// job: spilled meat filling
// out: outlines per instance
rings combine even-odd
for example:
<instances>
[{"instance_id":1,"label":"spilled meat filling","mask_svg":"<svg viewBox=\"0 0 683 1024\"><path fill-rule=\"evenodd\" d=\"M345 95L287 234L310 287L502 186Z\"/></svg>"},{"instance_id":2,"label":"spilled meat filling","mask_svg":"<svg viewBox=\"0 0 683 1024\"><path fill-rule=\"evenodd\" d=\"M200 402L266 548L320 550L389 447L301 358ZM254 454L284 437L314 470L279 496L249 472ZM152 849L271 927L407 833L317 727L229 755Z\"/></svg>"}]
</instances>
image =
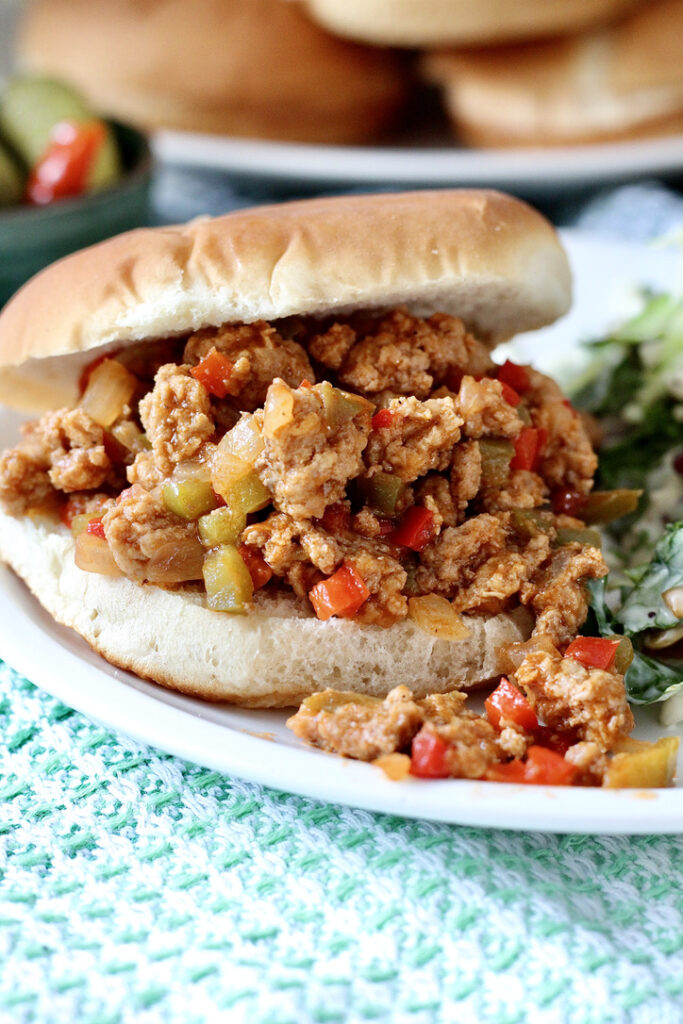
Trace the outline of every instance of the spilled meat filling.
<instances>
[{"instance_id":1,"label":"spilled meat filling","mask_svg":"<svg viewBox=\"0 0 683 1024\"><path fill-rule=\"evenodd\" d=\"M337 616L385 627L407 617L455 643L464 634L460 614L491 616L523 605L535 616L532 637L511 659L501 714L474 715L453 679L453 693L415 701L404 686L382 701L331 691L308 699L289 723L299 736L325 749L365 760L411 754L414 774L501 779L513 764L522 781L560 781L536 750L558 759L562 781L600 783L608 776L610 757L633 726L621 675L614 666L590 667L567 651L588 613L584 582L605 575L607 568L580 514L581 502L590 491L597 461L583 423L554 382L536 371L509 363L500 368L457 318L440 313L423 320L399 308L383 315L354 316L327 323L303 319L205 329L189 337L128 348L88 367L79 406L52 412L25 427L23 442L0 457L0 500L12 515L45 510L59 516L75 535L78 566L159 586L202 585L209 608L248 615L262 591L285 590L322 620Z\"/></svg>"}]
</instances>

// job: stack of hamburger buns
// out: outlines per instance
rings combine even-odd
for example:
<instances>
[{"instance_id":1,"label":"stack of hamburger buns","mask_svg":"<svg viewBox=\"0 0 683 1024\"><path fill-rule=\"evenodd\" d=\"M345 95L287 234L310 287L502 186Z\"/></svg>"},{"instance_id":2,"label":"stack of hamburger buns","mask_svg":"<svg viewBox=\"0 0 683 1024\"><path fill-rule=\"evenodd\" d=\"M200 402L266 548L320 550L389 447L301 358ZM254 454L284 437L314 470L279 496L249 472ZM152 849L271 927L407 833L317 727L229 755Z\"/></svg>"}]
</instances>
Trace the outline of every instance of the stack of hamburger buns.
<instances>
[{"instance_id":1,"label":"stack of hamburger buns","mask_svg":"<svg viewBox=\"0 0 683 1024\"><path fill-rule=\"evenodd\" d=\"M683 0L432 0L196 0L190 7L181 0L34 0L27 10L19 43L19 60L28 70L69 78L103 111L146 127L320 143L366 143L381 140L419 114L422 96L436 96L458 142L479 146L569 145L674 133L683 126L683 80L678 41L683 23Z\"/></svg>"},{"instance_id":2,"label":"stack of hamburger buns","mask_svg":"<svg viewBox=\"0 0 683 1024\"><path fill-rule=\"evenodd\" d=\"M650 0L616 21L575 34L543 40L519 42L487 48L461 50L439 47L424 56L423 72L442 89L445 105L458 135L466 143L481 147L566 145L648 137L683 132L683 67L680 57L680 39L683 28L683 2L679 0Z\"/></svg>"},{"instance_id":3,"label":"stack of hamburger buns","mask_svg":"<svg viewBox=\"0 0 683 1024\"><path fill-rule=\"evenodd\" d=\"M376 44L426 48L444 45L460 46L481 45L576 32L602 24L634 7L638 0L519 0L513 4L502 0L357 0L307 0L308 6L315 18L330 30L348 38Z\"/></svg>"},{"instance_id":4,"label":"stack of hamburger buns","mask_svg":"<svg viewBox=\"0 0 683 1024\"><path fill-rule=\"evenodd\" d=\"M298 3L275 0L155 0L37 0L27 8L18 43L18 64L28 71L58 77L75 84L103 113L142 127L316 143L364 143L393 125L407 98L409 77L404 54L337 38L313 22Z\"/></svg>"}]
</instances>

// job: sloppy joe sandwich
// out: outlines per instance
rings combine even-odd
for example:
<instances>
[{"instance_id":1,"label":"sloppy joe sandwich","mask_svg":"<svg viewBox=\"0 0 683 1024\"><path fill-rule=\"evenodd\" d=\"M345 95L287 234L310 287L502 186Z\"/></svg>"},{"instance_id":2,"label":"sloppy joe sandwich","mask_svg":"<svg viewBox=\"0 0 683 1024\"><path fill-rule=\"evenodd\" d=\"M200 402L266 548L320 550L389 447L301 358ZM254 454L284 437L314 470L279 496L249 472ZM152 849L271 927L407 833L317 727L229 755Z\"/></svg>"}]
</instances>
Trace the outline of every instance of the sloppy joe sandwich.
<instances>
[{"instance_id":1,"label":"sloppy joe sandwich","mask_svg":"<svg viewBox=\"0 0 683 1024\"><path fill-rule=\"evenodd\" d=\"M286 0L193 0L191 5L181 0L39 0L26 7L18 42L18 60L26 69L72 82L103 113L144 127L318 143L351 143L369 140L389 127L404 104L410 81L401 55L339 39L311 21L300 4Z\"/></svg>"},{"instance_id":2,"label":"sloppy joe sandwich","mask_svg":"<svg viewBox=\"0 0 683 1024\"><path fill-rule=\"evenodd\" d=\"M418 697L495 678L508 666L507 647L535 636L562 648L573 638L588 611L583 582L606 572L593 530L586 530L580 510L590 494L597 461L581 419L553 381L531 368L492 361L491 348L500 340L553 321L570 306L570 273L565 253L551 225L528 205L497 192L458 190L309 200L244 211L179 227L136 230L66 258L27 283L0 314L0 399L43 415L25 424L21 441L0 457L0 552L57 621L75 629L109 661L175 689L248 706L286 706L328 686L383 697L399 682Z\"/></svg>"},{"instance_id":3,"label":"sloppy joe sandwich","mask_svg":"<svg viewBox=\"0 0 683 1024\"><path fill-rule=\"evenodd\" d=\"M659 0L642 6L613 24L569 37L473 50L438 50L424 56L422 64L425 75L442 89L445 104L458 138L481 147L578 144L670 134L683 131L683 71L681 67L679 39L683 28L683 0Z\"/></svg>"},{"instance_id":4,"label":"sloppy joe sandwich","mask_svg":"<svg viewBox=\"0 0 683 1024\"><path fill-rule=\"evenodd\" d=\"M574 32L606 22L634 6L639 0L521 0L513 3L502 0L368 0L306 0L308 7L315 18L329 30L349 38L381 45L416 47L450 44L459 45L474 45L513 40L530 39Z\"/></svg>"}]
</instances>

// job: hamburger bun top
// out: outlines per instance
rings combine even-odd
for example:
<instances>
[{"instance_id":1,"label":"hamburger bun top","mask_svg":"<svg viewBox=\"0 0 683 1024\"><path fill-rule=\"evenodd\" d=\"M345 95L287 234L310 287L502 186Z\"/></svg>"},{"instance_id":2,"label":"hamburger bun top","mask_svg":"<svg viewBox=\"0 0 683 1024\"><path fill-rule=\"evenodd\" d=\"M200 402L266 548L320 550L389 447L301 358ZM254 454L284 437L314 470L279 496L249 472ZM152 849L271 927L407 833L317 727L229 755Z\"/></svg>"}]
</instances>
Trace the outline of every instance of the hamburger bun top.
<instances>
[{"instance_id":1,"label":"hamburger bun top","mask_svg":"<svg viewBox=\"0 0 683 1024\"><path fill-rule=\"evenodd\" d=\"M466 45L526 39L578 31L607 21L633 6L638 0L512 0L307 0L309 10L321 25L343 36L376 44L415 47L449 44Z\"/></svg>"},{"instance_id":2,"label":"hamburger bun top","mask_svg":"<svg viewBox=\"0 0 683 1024\"><path fill-rule=\"evenodd\" d=\"M306 200L245 210L183 226L135 230L67 257L38 274L16 294L0 315L0 401L31 412L77 402L77 381L83 366L109 347L191 333L206 326L278 319L292 315L339 316L359 310L382 310L404 305L419 316L441 311L459 316L478 338L493 343L552 322L568 310L572 282L566 255L550 222L525 203L495 191L448 190Z\"/></svg>"},{"instance_id":3,"label":"hamburger bun top","mask_svg":"<svg viewBox=\"0 0 683 1024\"><path fill-rule=\"evenodd\" d=\"M337 39L312 22L297 3L278 0L159 0L38 0L27 7L18 44L19 60L27 70L61 77L79 87L98 111L144 127L323 143L365 142L387 127L405 100L408 74L399 55Z\"/></svg>"},{"instance_id":4,"label":"hamburger bun top","mask_svg":"<svg viewBox=\"0 0 683 1024\"><path fill-rule=\"evenodd\" d=\"M570 144L664 134L683 131L683 67L680 57L680 38L683 31L683 0L661 0L642 7L611 26L570 38L468 51L436 51L423 59L425 75L444 89L445 101L457 133L469 143L482 146Z\"/></svg>"}]
</instances>

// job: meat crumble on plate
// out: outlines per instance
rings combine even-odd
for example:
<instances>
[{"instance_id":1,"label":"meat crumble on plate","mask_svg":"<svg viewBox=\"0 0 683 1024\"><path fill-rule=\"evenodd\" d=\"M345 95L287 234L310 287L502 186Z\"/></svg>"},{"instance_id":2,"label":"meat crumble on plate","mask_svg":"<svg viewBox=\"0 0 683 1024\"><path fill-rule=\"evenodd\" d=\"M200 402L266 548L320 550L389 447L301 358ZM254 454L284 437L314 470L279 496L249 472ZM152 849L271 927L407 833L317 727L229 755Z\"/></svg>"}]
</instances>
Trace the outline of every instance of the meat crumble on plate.
<instances>
[{"instance_id":1,"label":"meat crumble on plate","mask_svg":"<svg viewBox=\"0 0 683 1024\"><path fill-rule=\"evenodd\" d=\"M425 320L397 308L385 314L357 315L324 322L303 318L204 329L188 337L126 348L88 366L78 407L52 412L25 427L22 443L0 457L0 500L13 515L52 510L74 534L76 563L81 569L171 588L197 581L210 609L248 615L259 589L289 591L322 621L335 616L387 628L407 617L435 636L457 643L468 632L461 615L496 616L524 605L535 621L529 641L512 646L508 671L488 699L485 716L469 710L454 678L452 692L419 699L400 685L384 700L329 690L307 699L289 724L297 735L329 751L384 764L392 773L530 782L619 785L616 767L642 755L627 738L633 724L622 681L628 657L626 642L576 637L588 611L584 583L608 572L584 511L601 498L591 491L597 461L584 423L553 381L532 369L507 362L500 367L458 318L439 313ZM647 754L670 774L670 751L654 746Z\"/></svg>"}]
</instances>

